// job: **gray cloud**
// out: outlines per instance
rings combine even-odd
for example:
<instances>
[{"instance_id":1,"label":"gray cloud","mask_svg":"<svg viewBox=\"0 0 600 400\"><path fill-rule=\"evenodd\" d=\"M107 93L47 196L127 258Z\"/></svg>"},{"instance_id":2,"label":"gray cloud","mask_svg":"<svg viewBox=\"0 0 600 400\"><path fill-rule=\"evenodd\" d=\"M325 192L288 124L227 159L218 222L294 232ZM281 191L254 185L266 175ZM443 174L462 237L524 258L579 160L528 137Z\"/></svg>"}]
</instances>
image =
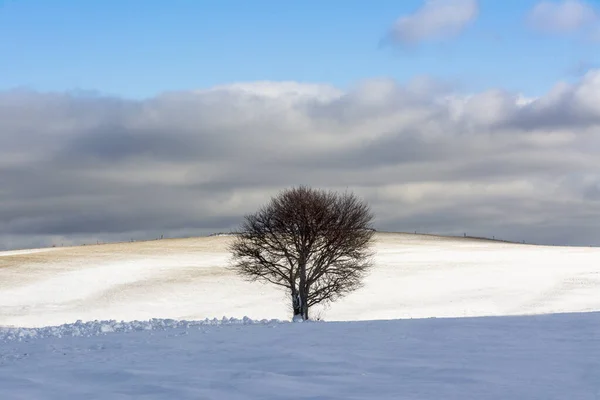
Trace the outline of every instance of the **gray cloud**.
<instances>
[{"instance_id":1,"label":"gray cloud","mask_svg":"<svg viewBox=\"0 0 600 400\"><path fill-rule=\"evenodd\" d=\"M170 93L142 101L96 96L20 91L0 92L0 248L136 239L199 234L235 228L242 215L252 211L283 187L300 184L337 189L350 188L369 201L377 214L379 229L439 233L468 233L550 244L599 244L600 229L594 229L600 219L600 94L600 71L590 71L574 84L558 84L541 98L527 99L498 89L466 96L422 77L404 86L390 80L369 80L345 92L325 85L265 82L225 86L202 91Z\"/></svg>"},{"instance_id":2,"label":"gray cloud","mask_svg":"<svg viewBox=\"0 0 600 400\"><path fill-rule=\"evenodd\" d=\"M561 34L570 33L586 33L589 39L596 41L597 39L596 35L600 27L600 13L588 2L581 0L548 1L544 0L537 3L530 12L528 16L528 22L531 28L543 33Z\"/></svg>"}]
</instances>

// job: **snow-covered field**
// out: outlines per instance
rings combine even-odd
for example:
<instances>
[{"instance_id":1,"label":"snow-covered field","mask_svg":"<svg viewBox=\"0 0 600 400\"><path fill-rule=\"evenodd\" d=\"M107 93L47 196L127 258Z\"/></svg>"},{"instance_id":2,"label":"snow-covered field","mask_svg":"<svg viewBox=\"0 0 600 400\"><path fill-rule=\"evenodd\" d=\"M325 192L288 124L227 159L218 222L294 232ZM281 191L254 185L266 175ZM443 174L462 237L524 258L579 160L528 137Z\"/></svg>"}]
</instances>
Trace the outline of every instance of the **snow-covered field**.
<instances>
[{"instance_id":1,"label":"snow-covered field","mask_svg":"<svg viewBox=\"0 0 600 400\"><path fill-rule=\"evenodd\" d=\"M290 311L286 294L269 286L243 281L227 270L229 236L212 237L86 246L0 253L0 326L43 326L91 320L146 320L152 318L196 319L246 316L256 319L288 319ZM327 321L436 317L452 317L531 314L561 312L600 311L600 248L547 247L511 244L489 241L419 235L377 233L376 238L376 265L363 288L325 310L318 310Z\"/></svg>"},{"instance_id":2,"label":"snow-covered field","mask_svg":"<svg viewBox=\"0 0 600 400\"><path fill-rule=\"evenodd\" d=\"M376 265L363 288L322 312L325 320L355 322L316 322L296 324L272 319L289 319L287 295L270 287L242 281L226 269L228 236L17 251L0 253L0 399L398 399L600 399L600 312L600 285L600 249L527 246L472 239L381 233L376 235ZM257 319L221 319L222 315ZM425 317L476 317L480 318L429 318Z\"/></svg>"},{"instance_id":3,"label":"snow-covered field","mask_svg":"<svg viewBox=\"0 0 600 400\"><path fill-rule=\"evenodd\" d=\"M472 400L529 399L592 400L600 398L600 313L535 316L313 323L263 323L244 325L242 321L220 325L192 324L159 321L143 324L91 323L52 329L0 331L0 395L0 399L179 399L351 399ZM85 336L115 329L129 331Z\"/></svg>"}]
</instances>

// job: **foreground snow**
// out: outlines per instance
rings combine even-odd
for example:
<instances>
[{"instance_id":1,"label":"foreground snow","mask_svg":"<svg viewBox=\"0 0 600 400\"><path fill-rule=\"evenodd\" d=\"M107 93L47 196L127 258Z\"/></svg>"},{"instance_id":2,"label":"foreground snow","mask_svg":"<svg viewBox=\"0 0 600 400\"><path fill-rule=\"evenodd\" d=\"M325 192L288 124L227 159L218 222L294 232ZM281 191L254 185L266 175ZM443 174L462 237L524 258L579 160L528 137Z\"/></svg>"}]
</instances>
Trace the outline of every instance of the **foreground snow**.
<instances>
[{"instance_id":1,"label":"foreground snow","mask_svg":"<svg viewBox=\"0 0 600 400\"><path fill-rule=\"evenodd\" d=\"M553 399L590 400L600 398L600 313L537 316L291 324L272 322L253 323L249 320L193 323L155 320L150 322L118 325L114 322L81 323L59 328L4 330L0 342L0 399L7 399L286 399L440 399L451 400L480 399ZM103 334L99 327L104 326L123 331Z\"/></svg>"},{"instance_id":2,"label":"foreground snow","mask_svg":"<svg viewBox=\"0 0 600 400\"><path fill-rule=\"evenodd\" d=\"M23 251L0 254L0 326L43 326L98 319L145 320L152 318L196 319L212 318L216 315L247 316L257 319L288 319L290 313L287 295L269 286L244 282L225 268L228 261L227 245L232 238L225 236L64 248L55 248L50 251ZM362 289L334 304L322 314L328 320L363 320L400 318L511 315L564 312L600 311L600 249L531 246L465 239L455 239L416 235L377 233L375 267Z\"/></svg>"}]
</instances>

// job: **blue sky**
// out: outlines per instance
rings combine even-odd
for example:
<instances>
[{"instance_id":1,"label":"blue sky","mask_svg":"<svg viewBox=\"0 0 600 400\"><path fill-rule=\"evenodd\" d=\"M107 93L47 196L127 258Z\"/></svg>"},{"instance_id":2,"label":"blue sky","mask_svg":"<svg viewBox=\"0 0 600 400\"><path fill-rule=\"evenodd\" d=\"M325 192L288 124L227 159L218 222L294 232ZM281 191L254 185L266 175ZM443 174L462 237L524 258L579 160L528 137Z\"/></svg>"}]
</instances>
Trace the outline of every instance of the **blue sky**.
<instances>
[{"instance_id":1,"label":"blue sky","mask_svg":"<svg viewBox=\"0 0 600 400\"><path fill-rule=\"evenodd\" d=\"M460 85L466 92L498 87L532 96L544 93L559 79L573 79L573 70L600 62L600 43L584 40L578 34L545 35L530 29L526 22L527 16L537 2L529 0L480 0L477 18L458 36L449 40L426 41L410 48L396 44L381 45L381 41L399 17L412 13L424 4L420 0L341 1L217 1L140 1L13 0L0 2L0 90L23 87L44 91L93 90L128 97L148 97L164 91L193 89L234 82L264 80L331 83L342 88L371 77L390 77L402 82L418 75L429 75Z\"/></svg>"}]
</instances>

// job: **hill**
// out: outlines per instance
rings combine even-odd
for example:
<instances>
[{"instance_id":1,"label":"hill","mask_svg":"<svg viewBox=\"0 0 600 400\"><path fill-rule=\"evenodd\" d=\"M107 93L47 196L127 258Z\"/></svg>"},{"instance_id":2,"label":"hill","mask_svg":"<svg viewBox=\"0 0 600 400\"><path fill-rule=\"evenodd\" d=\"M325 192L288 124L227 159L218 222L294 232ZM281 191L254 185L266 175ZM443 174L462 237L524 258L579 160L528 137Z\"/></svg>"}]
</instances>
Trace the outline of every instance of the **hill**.
<instances>
[{"instance_id":1,"label":"hill","mask_svg":"<svg viewBox=\"0 0 600 400\"><path fill-rule=\"evenodd\" d=\"M107 319L128 320L156 318L199 319L218 317L289 318L288 300L286 294L269 286L242 281L225 268L228 261L227 245L232 238L225 236L208 237L5 252L0 252L0 326L47 326L83 320ZM363 288L325 310L318 310L326 320L364 320L406 318L483 316L592 311L600 311L600 248L531 246L475 239L392 233L376 233L375 265Z\"/></svg>"}]
</instances>

